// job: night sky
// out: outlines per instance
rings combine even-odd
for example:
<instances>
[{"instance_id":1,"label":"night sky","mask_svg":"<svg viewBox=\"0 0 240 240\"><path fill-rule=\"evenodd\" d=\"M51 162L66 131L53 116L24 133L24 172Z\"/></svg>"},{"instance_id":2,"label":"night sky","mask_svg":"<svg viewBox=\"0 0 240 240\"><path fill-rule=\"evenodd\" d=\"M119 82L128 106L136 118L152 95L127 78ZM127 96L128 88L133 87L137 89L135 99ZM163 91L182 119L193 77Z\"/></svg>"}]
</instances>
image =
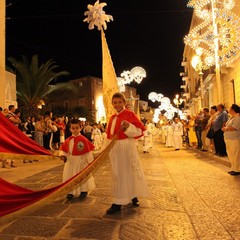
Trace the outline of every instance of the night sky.
<instances>
[{"instance_id":1,"label":"night sky","mask_svg":"<svg viewBox=\"0 0 240 240\"><path fill-rule=\"evenodd\" d=\"M147 71L147 77L138 85L133 83L131 86L135 86L142 100L147 100L148 94L152 91L160 93L172 99L176 93L180 93L181 78L178 74L183 70L181 64L184 47L183 38L188 33L190 25L192 13L192 9L186 7L188 1L184 0L106 0L107 6L103 8L105 12L113 16L114 21L109 23L105 33L117 76L119 76L125 70L130 70L136 66L141 66ZM88 29L88 24L83 22L85 12L88 4L94 4L95 1L85 0L7 0L6 17L6 57L10 57L20 58L21 54L30 57L34 54L38 54L40 61L45 61L51 58L55 60L62 70L68 70L71 74L63 81L91 75L101 78L102 71L101 38L100 33L97 29L91 30Z\"/></svg>"}]
</instances>

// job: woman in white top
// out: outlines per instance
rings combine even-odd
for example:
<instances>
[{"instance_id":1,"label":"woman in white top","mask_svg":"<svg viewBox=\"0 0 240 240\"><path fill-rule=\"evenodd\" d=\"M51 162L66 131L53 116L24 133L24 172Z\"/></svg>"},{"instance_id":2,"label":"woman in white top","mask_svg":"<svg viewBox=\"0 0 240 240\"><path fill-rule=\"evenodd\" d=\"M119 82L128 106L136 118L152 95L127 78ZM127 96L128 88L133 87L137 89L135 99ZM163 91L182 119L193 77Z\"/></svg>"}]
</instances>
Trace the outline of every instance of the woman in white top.
<instances>
[{"instance_id":1,"label":"woman in white top","mask_svg":"<svg viewBox=\"0 0 240 240\"><path fill-rule=\"evenodd\" d=\"M229 159L231 164L231 168L229 172L228 173L232 175L240 175L240 115L239 117L240 110L239 106L233 103L229 110L229 113L231 116L227 122L225 127L221 128L224 133L224 140L226 144L226 148L228 156Z\"/></svg>"}]
</instances>

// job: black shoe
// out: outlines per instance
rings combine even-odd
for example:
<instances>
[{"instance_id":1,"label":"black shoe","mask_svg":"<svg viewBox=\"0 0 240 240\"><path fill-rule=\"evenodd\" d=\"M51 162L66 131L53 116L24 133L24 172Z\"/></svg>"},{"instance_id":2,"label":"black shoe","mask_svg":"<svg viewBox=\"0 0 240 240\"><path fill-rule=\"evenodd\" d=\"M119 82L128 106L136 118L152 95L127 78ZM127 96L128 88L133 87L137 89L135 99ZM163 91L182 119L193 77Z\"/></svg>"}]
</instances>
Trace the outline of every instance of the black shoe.
<instances>
[{"instance_id":1,"label":"black shoe","mask_svg":"<svg viewBox=\"0 0 240 240\"><path fill-rule=\"evenodd\" d=\"M132 199L132 205L135 207L139 207L139 202L137 198L138 197L136 197Z\"/></svg>"},{"instance_id":2,"label":"black shoe","mask_svg":"<svg viewBox=\"0 0 240 240\"><path fill-rule=\"evenodd\" d=\"M106 212L107 215L110 215L115 213L121 211L121 205L116 204L112 204L111 206Z\"/></svg>"},{"instance_id":3,"label":"black shoe","mask_svg":"<svg viewBox=\"0 0 240 240\"><path fill-rule=\"evenodd\" d=\"M89 192L81 192L81 194L79 196L80 199L83 199L87 197L88 193Z\"/></svg>"},{"instance_id":4,"label":"black shoe","mask_svg":"<svg viewBox=\"0 0 240 240\"><path fill-rule=\"evenodd\" d=\"M175 149L175 151L180 150L179 148L177 149Z\"/></svg>"},{"instance_id":5,"label":"black shoe","mask_svg":"<svg viewBox=\"0 0 240 240\"><path fill-rule=\"evenodd\" d=\"M230 174L230 175L234 175L235 176L240 175L240 172L233 172L231 173Z\"/></svg>"},{"instance_id":6,"label":"black shoe","mask_svg":"<svg viewBox=\"0 0 240 240\"><path fill-rule=\"evenodd\" d=\"M229 171L228 174L230 174L234 173L234 171Z\"/></svg>"},{"instance_id":7,"label":"black shoe","mask_svg":"<svg viewBox=\"0 0 240 240\"><path fill-rule=\"evenodd\" d=\"M207 150L203 149L202 149L199 151L207 152Z\"/></svg>"},{"instance_id":8,"label":"black shoe","mask_svg":"<svg viewBox=\"0 0 240 240\"><path fill-rule=\"evenodd\" d=\"M75 196L73 194L67 194L66 199L70 200Z\"/></svg>"}]
</instances>

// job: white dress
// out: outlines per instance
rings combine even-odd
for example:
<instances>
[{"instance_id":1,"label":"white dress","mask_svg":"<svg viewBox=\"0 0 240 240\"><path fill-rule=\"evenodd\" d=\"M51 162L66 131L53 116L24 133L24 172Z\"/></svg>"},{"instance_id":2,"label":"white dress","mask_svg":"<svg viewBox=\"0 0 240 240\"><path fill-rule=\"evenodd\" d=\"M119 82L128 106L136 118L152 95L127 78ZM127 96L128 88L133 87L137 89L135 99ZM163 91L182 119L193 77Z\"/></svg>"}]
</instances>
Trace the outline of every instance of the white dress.
<instances>
[{"instance_id":1,"label":"white dress","mask_svg":"<svg viewBox=\"0 0 240 240\"><path fill-rule=\"evenodd\" d=\"M174 145L173 133L173 129L172 125L167 125L166 128L166 146L169 147L173 147Z\"/></svg>"},{"instance_id":2,"label":"white dress","mask_svg":"<svg viewBox=\"0 0 240 240\"><path fill-rule=\"evenodd\" d=\"M127 204L135 197L148 197L148 189L144 177L134 137L141 135L141 129L137 128L132 123L124 133L129 137L125 139L118 140L109 153L112 169L112 193L114 198L113 203L121 205ZM113 132L115 125L116 121L113 120L111 130Z\"/></svg>"},{"instance_id":3,"label":"white dress","mask_svg":"<svg viewBox=\"0 0 240 240\"><path fill-rule=\"evenodd\" d=\"M93 161L93 156L92 152L89 152L82 155L74 156L72 154L73 147L74 143L74 139L71 139L69 143L69 153L63 152L65 151L60 151L60 155L63 155L67 157L67 161L64 166L63 175L63 182L67 181L69 179L84 169L87 165ZM95 183L92 174L90 174L87 181L84 182L80 187L74 188L72 192L68 192L74 195L78 195L82 192L88 192L93 189L95 188Z\"/></svg>"},{"instance_id":4,"label":"white dress","mask_svg":"<svg viewBox=\"0 0 240 240\"><path fill-rule=\"evenodd\" d=\"M96 150L100 149L101 147L101 143L102 145L101 140L101 132L98 128L94 128L92 131L92 135L91 138L92 138L95 149Z\"/></svg>"},{"instance_id":5,"label":"white dress","mask_svg":"<svg viewBox=\"0 0 240 240\"><path fill-rule=\"evenodd\" d=\"M172 125L173 127L173 136L175 149L181 149L182 147L182 140L183 130L183 126L181 122L175 123L174 121Z\"/></svg>"}]
</instances>

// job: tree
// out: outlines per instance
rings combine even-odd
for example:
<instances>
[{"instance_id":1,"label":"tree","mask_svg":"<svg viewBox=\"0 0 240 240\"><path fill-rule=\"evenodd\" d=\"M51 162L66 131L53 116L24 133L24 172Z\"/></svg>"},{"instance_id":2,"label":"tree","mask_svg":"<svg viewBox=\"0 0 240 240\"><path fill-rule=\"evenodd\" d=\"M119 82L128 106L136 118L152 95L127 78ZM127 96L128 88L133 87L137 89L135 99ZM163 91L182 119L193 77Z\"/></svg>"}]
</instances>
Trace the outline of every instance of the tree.
<instances>
[{"instance_id":1,"label":"tree","mask_svg":"<svg viewBox=\"0 0 240 240\"><path fill-rule=\"evenodd\" d=\"M26 56L22 56L22 60L17 60L13 57L9 57L8 59L15 69L16 73L17 87L17 98L19 102L24 108L28 115L36 115L38 112L38 107L41 102L45 99L48 94L58 89L63 88L71 88L71 85L64 83L59 83L53 84L55 80L62 76L65 76L69 74L67 71L55 71L58 67L52 58L39 66L38 55L32 55L31 63Z\"/></svg>"}]
</instances>

